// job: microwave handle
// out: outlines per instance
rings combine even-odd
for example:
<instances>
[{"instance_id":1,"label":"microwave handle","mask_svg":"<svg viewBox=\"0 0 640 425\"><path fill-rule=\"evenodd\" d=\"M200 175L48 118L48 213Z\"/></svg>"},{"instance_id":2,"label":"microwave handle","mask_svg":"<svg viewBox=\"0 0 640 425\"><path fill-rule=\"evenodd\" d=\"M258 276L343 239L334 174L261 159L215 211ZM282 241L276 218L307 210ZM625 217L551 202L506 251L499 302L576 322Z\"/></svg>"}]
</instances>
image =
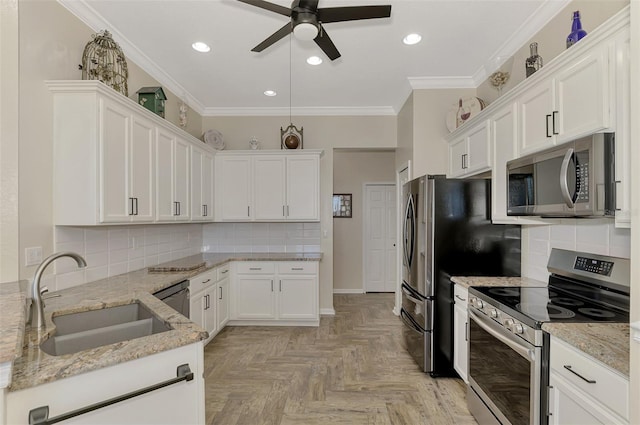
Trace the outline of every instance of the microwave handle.
<instances>
[{"instance_id":1,"label":"microwave handle","mask_svg":"<svg viewBox=\"0 0 640 425\"><path fill-rule=\"evenodd\" d=\"M561 193L566 205L570 208L573 208L574 206L573 194L569 193L568 182L568 176L567 176L569 165L574 153L574 148L569 148L565 154L564 158L561 165L560 176L560 183Z\"/></svg>"}]
</instances>

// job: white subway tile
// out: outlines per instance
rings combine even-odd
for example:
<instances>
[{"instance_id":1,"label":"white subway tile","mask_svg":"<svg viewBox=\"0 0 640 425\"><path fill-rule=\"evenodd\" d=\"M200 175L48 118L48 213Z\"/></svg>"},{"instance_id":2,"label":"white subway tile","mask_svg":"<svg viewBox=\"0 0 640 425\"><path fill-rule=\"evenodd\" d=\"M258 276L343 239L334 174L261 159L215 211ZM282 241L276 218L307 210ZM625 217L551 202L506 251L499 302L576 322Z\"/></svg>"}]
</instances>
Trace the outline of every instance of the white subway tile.
<instances>
[{"instance_id":1,"label":"white subway tile","mask_svg":"<svg viewBox=\"0 0 640 425\"><path fill-rule=\"evenodd\" d=\"M108 233L108 237L109 249L111 251L116 250L129 249L129 244L128 231L125 229L110 229Z\"/></svg>"},{"instance_id":2,"label":"white subway tile","mask_svg":"<svg viewBox=\"0 0 640 425\"><path fill-rule=\"evenodd\" d=\"M576 239L576 222L575 218L570 220L561 220L560 224L549 226L550 230L550 240L554 241L569 242L574 242Z\"/></svg>"},{"instance_id":3,"label":"white subway tile","mask_svg":"<svg viewBox=\"0 0 640 425\"><path fill-rule=\"evenodd\" d=\"M128 270L130 272L138 270L145 268L145 259L146 258L143 257L132 260L129 261Z\"/></svg>"},{"instance_id":4,"label":"white subway tile","mask_svg":"<svg viewBox=\"0 0 640 425\"><path fill-rule=\"evenodd\" d=\"M154 266L158 264L158 256L156 255L145 256L145 267Z\"/></svg>"},{"instance_id":5,"label":"white subway tile","mask_svg":"<svg viewBox=\"0 0 640 425\"><path fill-rule=\"evenodd\" d=\"M605 247L609 244L609 227L608 223L601 220L580 220L576 225L576 246L593 245L597 245Z\"/></svg>"},{"instance_id":6,"label":"white subway tile","mask_svg":"<svg viewBox=\"0 0 640 425\"><path fill-rule=\"evenodd\" d=\"M79 227L57 226L56 225L54 234L56 244L60 243L69 242L73 242L84 241L84 228Z\"/></svg>"},{"instance_id":7,"label":"white subway tile","mask_svg":"<svg viewBox=\"0 0 640 425\"><path fill-rule=\"evenodd\" d=\"M319 244L317 245L305 245L304 248L304 252L307 253L317 253L321 252L321 249Z\"/></svg>"},{"instance_id":8,"label":"white subway tile","mask_svg":"<svg viewBox=\"0 0 640 425\"><path fill-rule=\"evenodd\" d=\"M146 251L144 246L136 249L130 249L129 252L128 256L129 260L130 261L142 258L146 255Z\"/></svg>"},{"instance_id":9,"label":"white subway tile","mask_svg":"<svg viewBox=\"0 0 640 425\"><path fill-rule=\"evenodd\" d=\"M630 258L630 251L629 247L610 246L609 251L609 255L611 256L623 258Z\"/></svg>"},{"instance_id":10,"label":"white subway tile","mask_svg":"<svg viewBox=\"0 0 640 425\"><path fill-rule=\"evenodd\" d=\"M546 225L532 225L530 226L526 226L528 231L529 237L531 239L535 239L550 240L550 227L552 226Z\"/></svg>"},{"instance_id":11,"label":"white subway tile","mask_svg":"<svg viewBox=\"0 0 640 425\"><path fill-rule=\"evenodd\" d=\"M149 245L144 247L145 252L145 256L153 255L157 255L158 253L158 245Z\"/></svg>"},{"instance_id":12,"label":"white subway tile","mask_svg":"<svg viewBox=\"0 0 640 425\"><path fill-rule=\"evenodd\" d=\"M592 244L585 242L576 242L576 250L578 251L602 255L609 255L609 249L606 244Z\"/></svg>"},{"instance_id":13,"label":"white subway tile","mask_svg":"<svg viewBox=\"0 0 640 425\"><path fill-rule=\"evenodd\" d=\"M287 248L283 245L270 245L269 248L269 253L282 253L287 252L286 249Z\"/></svg>"},{"instance_id":14,"label":"white subway tile","mask_svg":"<svg viewBox=\"0 0 640 425\"><path fill-rule=\"evenodd\" d=\"M159 253L158 256L158 264L171 261L173 259L170 252L166 253Z\"/></svg>"},{"instance_id":15,"label":"white subway tile","mask_svg":"<svg viewBox=\"0 0 640 425\"><path fill-rule=\"evenodd\" d=\"M109 265L112 265L116 263L127 262L129 258L128 256L129 250L125 248L126 249L121 249L111 250L109 253Z\"/></svg>"},{"instance_id":16,"label":"white subway tile","mask_svg":"<svg viewBox=\"0 0 640 425\"><path fill-rule=\"evenodd\" d=\"M304 245L289 245L289 243L286 247L286 252L289 253L303 253L304 251Z\"/></svg>"},{"instance_id":17,"label":"white subway tile","mask_svg":"<svg viewBox=\"0 0 640 425\"><path fill-rule=\"evenodd\" d=\"M109 277L118 275L123 274L128 272L128 261L124 261L126 262L114 263L110 263L108 268L110 269L108 271Z\"/></svg>"},{"instance_id":18,"label":"white subway tile","mask_svg":"<svg viewBox=\"0 0 640 425\"><path fill-rule=\"evenodd\" d=\"M86 282L85 277L85 270L78 270L73 272L61 274L56 274L56 290L59 290L77 286L82 284Z\"/></svg>"},{"instance_id":19,"label":"white subway tile","mask_svg":"<svg viewBox=\"0 0 640 425\"><path fill-rule=\"evenodd\" d=\"M109 261L109 252L102 252L98 253L86 254L85 258L88 267L97 267L104 266L108 265Z\"/></svg>"},{"instance_id":20,"label":"white subway tile","mask_svg":"<svg viewBox=\"0 0 640 425\"><path fill-rule=\"evenodd\" d=\"M91 282L103 279L108 277L108 266L100 266L98 267L88 267L85 271L86 282Z\"/></svg>"}]
</instances>

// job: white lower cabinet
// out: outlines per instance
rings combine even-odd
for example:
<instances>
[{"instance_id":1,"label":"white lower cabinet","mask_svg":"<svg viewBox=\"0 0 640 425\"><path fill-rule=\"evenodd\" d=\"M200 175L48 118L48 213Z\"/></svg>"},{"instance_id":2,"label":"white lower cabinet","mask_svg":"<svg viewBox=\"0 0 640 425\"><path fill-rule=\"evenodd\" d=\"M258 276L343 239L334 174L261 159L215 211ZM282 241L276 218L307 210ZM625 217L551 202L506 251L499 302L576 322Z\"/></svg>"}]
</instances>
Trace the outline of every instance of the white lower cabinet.
<instances>
[{"instance_id":1,"label":"white lower cabinet","mask_svg":"<svg viewBox=\"0 0 640 425\"><path fill-rule=\"evenodd\" d=\"M463 380L468 384L468 314L467 309L468 289L456 284L454 287L454 368Z\"/></svg>"},{"instance_id":2,"label":"white lower cabinet","mask_svg":"<svg viewBox=\"0 0 640 425\"><path fill-rule=\"evenodd\" d=\"M227 264L214 269L209 270L190 279L190 320L199 325L209 333L209 337L205 340L205 344L211 341L220 330L222 330L228 321L229 303L228 290L229 292L229 265Z\"/></svg>"},{"instance_id":3,"label":"white lower cabinet","mask_svg":"<svg viewBox=\"0 0 640 425\"><path fill-rule=\"evenodd\" d=\"M550 352L549 401L549 423L553 425L580 424L578 425L601 424L629 424L629 379L593 358L552 336Z\"/></svg>"},{"instance_id":4,"label":"white lower cabinet","mask_svg":"<svg viewBox=\"0 0 640 425\"><path fill-rule=\"evenodd\" d=\"M64 420L64 424L117 424L121 423L136 424L201 424L205 422L204 374L203 344L199 342L93 371L88 372L25 389L6 393L6 424L29 424L29 412L35 409L48 407L48 418L52 420L73 411L178 378L184 376L178 372L178 367L186 364L193 375L193 379L180 381L152 391Z\"/></svg>"},{"instance_id":5,"label":"white lower cabinet","mask_svg":"<svg viewBox=\"0 0 640 425\"><path fill-rule=\"evenodd\" d=\"M231 285L232 300L231 323L238 325L264 324L283 325L300 325L317 326L319 322L318 271L318 264L314 262L239 262L234 264L235 268L234 278Z\"/></svg>"}]
</instances>

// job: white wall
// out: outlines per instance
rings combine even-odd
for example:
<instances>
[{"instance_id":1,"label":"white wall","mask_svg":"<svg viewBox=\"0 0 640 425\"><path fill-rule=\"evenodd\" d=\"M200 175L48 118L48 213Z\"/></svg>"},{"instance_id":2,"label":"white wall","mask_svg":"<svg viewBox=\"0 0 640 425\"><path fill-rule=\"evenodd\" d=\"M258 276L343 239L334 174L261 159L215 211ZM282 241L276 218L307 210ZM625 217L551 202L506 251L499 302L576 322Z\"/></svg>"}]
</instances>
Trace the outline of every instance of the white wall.
<instances>
[{"instance_id":1,"label":"white wall","mask_svg":"<svg viewBox=\"0 0 640 425\"><path fill-rule=\"evenodd\" d=\"M552 248L557 248L625 258L630 258L630 229L615 228L613 219L564 219L555 224L536 226L522 226L522 275L547 282L549 274L546 268L548 259Z\"/></svg>"}]
</instances>

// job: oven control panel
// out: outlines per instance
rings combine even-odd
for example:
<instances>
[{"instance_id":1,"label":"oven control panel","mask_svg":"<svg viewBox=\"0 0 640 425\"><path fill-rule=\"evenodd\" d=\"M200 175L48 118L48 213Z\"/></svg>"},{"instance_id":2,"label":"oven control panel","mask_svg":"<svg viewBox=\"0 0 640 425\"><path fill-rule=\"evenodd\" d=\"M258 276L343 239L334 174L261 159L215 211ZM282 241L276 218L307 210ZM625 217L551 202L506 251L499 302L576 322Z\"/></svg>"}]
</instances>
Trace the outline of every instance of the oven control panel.
<instances>
[{"instance_id":1,"label":"oven control panel","mask_svg":"<svg viewBox=\"0 0 640 425\"><path fill-rule=\"evenodd\" d=\"M614 263L610 261L601 260L579 256L577 256L574 265L574 269L588 272L592 273L606 276L610 276Z\"/></svg>"},{"instance_id":2,"label":"oven control panel","mask_svg":"<svg viewBox=\"0 0 640 425\"><path fill-rule=\"evenodd\" d=\"M520 337L534 345L539 346L542 338L541 331L537 331L533 328L523 323L490 302L470 295L468 308L473 314L485 316L491 319L496 324L493 326L498 326Z\"/></svg>"}]
</instances>

